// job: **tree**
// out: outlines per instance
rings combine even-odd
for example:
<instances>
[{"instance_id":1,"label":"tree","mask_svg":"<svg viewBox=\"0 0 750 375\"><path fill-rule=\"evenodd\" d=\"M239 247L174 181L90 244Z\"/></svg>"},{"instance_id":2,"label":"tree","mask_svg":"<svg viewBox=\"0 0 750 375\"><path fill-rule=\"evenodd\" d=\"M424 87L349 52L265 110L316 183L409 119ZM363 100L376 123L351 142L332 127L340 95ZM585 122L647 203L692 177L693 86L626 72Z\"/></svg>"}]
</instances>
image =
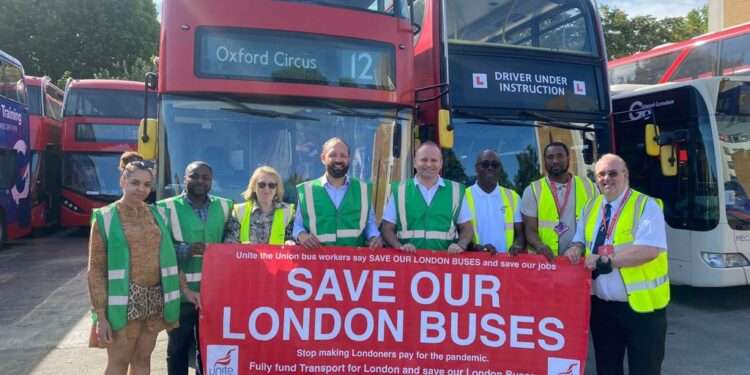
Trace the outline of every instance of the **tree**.
<instances>
[{"instance_id":1,"label":"tree","mask_svg":"<svg viewBox=\"0 0 750 375\"><path fill-rule=\"evenodd\" d=\"M157 54L159 27L153 0L3 0L3 10L0 14L0 45L7 52L21 60L28 75L48 75L56 79L62 76L67 69L74 78L89 78L102 69L112 69L117 64L132 66L139 58L146 61Z\"/></svg>"},{"instance_id":2,"label":"tree","mask_svg":"<svg viewBox=\"0 0 750 375\"><path fill-rule=\"evenodd\" d=\"M113 64L111 68L100 69L98 73L94 73L94 78L101 79L113 79L139 81L143 81L146 73L156 71L156 67L153 63L146 61L139 57L131 64L128 64L126 60ZM154 58L153 58L148 61L154 61Z\"/></svg>"},{"instance_id":3,"label":"tree","mask_svg":"<svg viewBox=\"0 0 750 375\"><path fill-rule=\"evenodd\" d=\"M708 7L691 10L686 17L671 17L660 19L650 16L642 16L630 17L623 11L617 8L611 8L603 5L600 10L609 59L614 59L630 55L642 51L648 50L662 44L681 41L707 32Z\"/></svg>"}]
</instances>

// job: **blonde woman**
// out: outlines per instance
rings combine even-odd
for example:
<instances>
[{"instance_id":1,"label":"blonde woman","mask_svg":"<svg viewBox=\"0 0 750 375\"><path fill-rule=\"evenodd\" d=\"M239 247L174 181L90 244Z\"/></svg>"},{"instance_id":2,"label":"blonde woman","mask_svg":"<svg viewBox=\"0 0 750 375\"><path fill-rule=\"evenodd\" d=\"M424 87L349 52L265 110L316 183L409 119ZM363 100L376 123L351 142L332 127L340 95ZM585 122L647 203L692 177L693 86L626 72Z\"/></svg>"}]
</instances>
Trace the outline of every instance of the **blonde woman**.
<instances>
[{"instance_id":1,"label":"blonde woman","mask_svg":"<svg viewBox=\"0 0 750 375\"><path fill-rule=\"evenodd\" d=\"M239 228L232 228L225 237L225 242L251 244L294 245L295 241L291 240L292 222L294 215L294 205L286 203L282 201L284 190L281 177L275 169L269 166L261 166L256 169L250 178L247 189L241 194L246 201L241 204L234 204L233 215L240 224Z\"/></svg>"},{"instance_id":2,"label":"blonde woman","mask_svg":"<svg viewBox=\"0 0 750 375\"><path fill-rule=\"evenodd\" d=\"M89 346L107 348L107 361L105 374L148 374L150 370L150 359L159 331L177 326L180 313L180 281L177 270L177 261L167 220L169 216L166 210L147 205L144 201L150 193L154 177L146 162L136 160L124 165L120 181L123 194L120 199L111 204L94 211L89 244L89 257L88 280L94 322Z\"/></svg>"}]
</instances>

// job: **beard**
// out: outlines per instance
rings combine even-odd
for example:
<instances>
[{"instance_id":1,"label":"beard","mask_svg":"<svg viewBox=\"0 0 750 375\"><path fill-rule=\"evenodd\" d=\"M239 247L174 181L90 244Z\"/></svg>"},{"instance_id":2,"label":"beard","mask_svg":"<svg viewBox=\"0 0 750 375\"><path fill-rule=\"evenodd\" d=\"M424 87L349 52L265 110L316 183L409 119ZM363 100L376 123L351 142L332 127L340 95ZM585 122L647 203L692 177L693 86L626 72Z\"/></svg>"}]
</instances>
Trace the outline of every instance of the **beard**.
<instances>
[{"instance_id":1,"label":"beard","mask_svg":"<svg viewBox=\"0 0 750 375\"><path fill-rule=\"evenodd\" d=\"M553 176L560 176L565 174L568 170L568 165L562 165L564 166L556 167L552 167L548 169L547 170L548 175Z\"/></svg>"},{"instance_id":2,"label":"beard","mask_svg":"<svg viewBox=\"0 0 750 375\"><path fill-rule=\"evenodd\" d=\"M345 176L348 172L349 166L348 164L333 163L331 164L326 166L327 173L332 177L335 178L341 178Z\"/></svg>"}]
</instances>

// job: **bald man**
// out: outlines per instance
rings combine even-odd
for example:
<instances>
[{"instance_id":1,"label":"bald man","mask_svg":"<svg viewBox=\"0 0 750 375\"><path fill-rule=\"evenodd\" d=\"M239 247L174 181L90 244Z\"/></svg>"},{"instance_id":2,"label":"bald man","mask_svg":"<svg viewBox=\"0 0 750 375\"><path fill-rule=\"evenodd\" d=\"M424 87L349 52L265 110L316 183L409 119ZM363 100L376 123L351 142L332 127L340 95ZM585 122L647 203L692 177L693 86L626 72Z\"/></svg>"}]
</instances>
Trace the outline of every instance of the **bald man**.
<instances>
[{"instance_id":1,"label":"bald man","mask_svg":"<svg viewBox=\"0 0 750 375\"><path fill-rule=\"evenodd\" d=\"M660 202L629 187L629 175L625 161L617 155L607 154L600 158L595 167L597 183L602 193L588 205L578 223L572 244L563 254L576 264L584 255L586 267L591 270L593 279L592 288L590 324L595 352L597 374L623 374L623 359L627 351L629 373L641 375L660 374L665 349L666 319L666 310L670 297L667 262L665 224Z\"/></svg>"}]
</instances>

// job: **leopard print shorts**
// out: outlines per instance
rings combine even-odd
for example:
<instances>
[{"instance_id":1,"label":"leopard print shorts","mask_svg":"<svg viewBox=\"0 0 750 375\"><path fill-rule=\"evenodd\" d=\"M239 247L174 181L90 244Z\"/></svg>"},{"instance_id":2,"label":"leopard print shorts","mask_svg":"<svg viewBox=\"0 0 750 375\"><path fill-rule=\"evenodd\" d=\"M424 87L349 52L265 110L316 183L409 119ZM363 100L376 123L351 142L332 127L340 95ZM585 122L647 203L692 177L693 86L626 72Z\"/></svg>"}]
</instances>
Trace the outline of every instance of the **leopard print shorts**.
<instances>
[{"instance_id":1,"label":"leopard print shorts","mask_svg":"<svg viewBox=\"0 0 750 375\"><path fill-rule=\"evenodd\" d=\"M161 286L147 287L143 287L130 282L129 287L128 303L127 316L128 320L134 320L145 319L153 316L162 314L164 305L163 300L163 295Z\"/></svg>"}]
</instances>

